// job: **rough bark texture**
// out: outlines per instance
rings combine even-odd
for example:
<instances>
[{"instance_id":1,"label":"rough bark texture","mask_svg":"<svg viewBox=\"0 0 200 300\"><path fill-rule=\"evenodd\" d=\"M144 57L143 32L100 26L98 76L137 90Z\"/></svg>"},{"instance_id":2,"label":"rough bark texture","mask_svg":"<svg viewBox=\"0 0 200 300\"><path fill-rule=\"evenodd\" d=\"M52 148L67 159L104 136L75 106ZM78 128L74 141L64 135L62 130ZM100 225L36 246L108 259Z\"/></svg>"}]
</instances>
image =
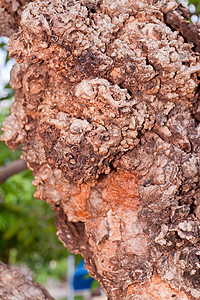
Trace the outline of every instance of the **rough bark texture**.
<instances>
[{"instance_id":1,"label":"rough bark texture","mask_svg":"<svg viewBox=\"0 0 200 300\"><path fill-rule=\"evenodd\" d=\"M0 299L3 300L55 300L49 294L45 288L40 284L32 281L31 277L23 275L18 268L8 266L1 262L0 263Z\"/></svg>"},{"instance_id":2,"label":"rough bark texture","mask_svg":"<svg viewBox=\"0 0 200 300\"><path fill-rule=\"evenodd\" d=\"M20 31L12 36L9 42L10 57L15 57L17 62L12 71L11 84L15 91L15 102L11 108L11 113L4 125L2 139L13 149L23 142L23 158L34 173L35 197L45 200L55 209L57 217L58 236L70 251L82 254L90 274L99 281L110 299L200 299L200 237L200 190L199 186L200 118L199 77L200 73L198 28L188 25L185 10L174 1L133 0L113 1L109 0L39 1L28 3L22 14ZM191 32L195 32L194 45L187 41Z\"/></svg>"},{"instance_id":3,"label":"rough bark texture","mask_svg":"<svg viewBox=\"0 0 200 300\"><path fill-rule=\"evenodd\" d=\"M21 14L25 6L31 0L0 0L0 36L5 36L9 37L18 30L19 24L20 24Z\"/></svg>"}]
</instances>

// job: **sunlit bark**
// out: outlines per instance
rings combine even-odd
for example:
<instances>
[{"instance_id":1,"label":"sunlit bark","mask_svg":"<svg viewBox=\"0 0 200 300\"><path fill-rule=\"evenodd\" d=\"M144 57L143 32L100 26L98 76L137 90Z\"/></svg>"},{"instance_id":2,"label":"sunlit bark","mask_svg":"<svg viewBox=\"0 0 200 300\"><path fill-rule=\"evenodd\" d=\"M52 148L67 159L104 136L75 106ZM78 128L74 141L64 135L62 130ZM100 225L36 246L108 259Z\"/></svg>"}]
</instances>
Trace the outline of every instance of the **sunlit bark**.
<instances>
[{"instance_id":1,"label":"sunlit bark","mask_svg":"<svg viewBox=\"0 0 200 300\"><path fill-rule=\"evenodd\" d=\"M34 174L35 196L50 203L56 212L58 236L69 250L83 255L89 273L98 280L110 299L172 299L200 299L199 261L200 249L199 228L200 210L199 167L200 153L199 126L199 78L200 74L198 29L188 24L186 10L174 1L133 0L113 1L109 0L39 1L28 3L21 16L21 28L9 41L10 56L15 58L17 62L12 71L11 85L15 90L15 102L11 108L11 114L4 123L2 139L13 149L23 142L23 158ZM194 44L190 43L192 34Z\"/></svg>"}]
</instances>

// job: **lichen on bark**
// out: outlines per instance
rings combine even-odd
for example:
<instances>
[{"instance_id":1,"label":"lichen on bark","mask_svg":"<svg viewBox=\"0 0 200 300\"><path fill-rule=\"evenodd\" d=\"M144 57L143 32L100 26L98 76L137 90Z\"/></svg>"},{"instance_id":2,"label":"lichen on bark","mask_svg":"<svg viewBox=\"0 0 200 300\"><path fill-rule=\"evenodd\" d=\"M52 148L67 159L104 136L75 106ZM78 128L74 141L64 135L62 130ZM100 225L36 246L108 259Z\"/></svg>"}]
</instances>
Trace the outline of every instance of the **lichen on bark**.
<instances>
[{"instance_id":1,"label":"lichen on bark","mask_svg":"<svg viewBox=\"0 0 200 300\"><path fill-rule=\"evenodd\" d=\"M2 139L13 149L23 142L23 157L34 174L35 196L50 203L56 212L59 237L70 251L83 254L89 273L98 280L110 299L150 299L167 299L172 296L181 299L200 299L199 278L199 235L200 223L199 154L200 150L199 133L199 85L200 67L197 38L192 45L182 31L184 22L189 24L180 13L181 9L175 1L132 0L126 1L93 0L65 1L37 1L28 4L22 13L20 30L11 37L9 43L10 56L15 58L17 62L12 71L11 84L15 91L15 101L11 108L11 114L4 123ZM176 23L176 31L171 24L174 16Z\"/></svg>"}]
</instances>

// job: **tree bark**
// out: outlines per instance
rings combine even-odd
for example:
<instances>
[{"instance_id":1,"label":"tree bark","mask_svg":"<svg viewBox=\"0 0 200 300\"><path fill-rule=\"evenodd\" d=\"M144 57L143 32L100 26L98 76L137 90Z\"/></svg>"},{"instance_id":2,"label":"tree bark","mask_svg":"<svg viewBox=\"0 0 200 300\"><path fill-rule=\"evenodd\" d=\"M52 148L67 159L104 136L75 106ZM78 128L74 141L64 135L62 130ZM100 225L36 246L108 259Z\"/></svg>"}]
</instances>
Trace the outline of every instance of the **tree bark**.
<instances>
[{"instance_id":1,"label":"tree bark","mask_svg":"<svg viewBox=\"0 0 200 300\"><path fill-rule=\"evenodd\" d=\"M9 0L11 1L4 0L0 0L0 36L4 36L9 37L18 30L20 24L21 14L26 4L30 2L30 0Z\"/></svg>"},{"instance_id":2,"label":"tree bark","mask_svg":"<svg viewBox=\"0 0 200 300\"><path fill-rule=\"evenodd\" d=\"M23 275L17 267L12 267L8 266L1 262L0 263L0 299L3 300L54 300L47 291L41 284L34 282L31 278L31 277Z\"/></svg>"},{"instance_id":3,"label":"tree bark","mask_svg":"<svg viewBox=\"0 0 200 300\"><path fill-rule=\"evenodd\" d=\"M56 212L56 222L59 237L70 251L83 254L88 272L98 280L110 299L182 299L200 299L199 263L200 247L200 189L199 185L200 137L200 116L199 79L200 73L198 28L188 24L186 11L174 1L133 0L114 1L108 0L38 1L27 4L22 14L20 31L10 38L9 45L10 56L15 58L17 62L11 73L11 85L15 90L15 102L11 108L11 114L4 123L2 139L13 149L23 142L23 158L34 174L35 196L50 203ZM193 34L193 45L189 32Z\"/></svg>"}]
</instances>

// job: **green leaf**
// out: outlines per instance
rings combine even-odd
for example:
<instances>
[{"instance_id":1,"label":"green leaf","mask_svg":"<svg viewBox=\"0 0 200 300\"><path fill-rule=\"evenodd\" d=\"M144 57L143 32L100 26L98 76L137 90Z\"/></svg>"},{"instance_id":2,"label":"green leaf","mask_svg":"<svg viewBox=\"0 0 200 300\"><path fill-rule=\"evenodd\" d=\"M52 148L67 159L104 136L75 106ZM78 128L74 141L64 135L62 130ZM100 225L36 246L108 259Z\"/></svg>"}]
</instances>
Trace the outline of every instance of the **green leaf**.
<instances>
[{"instance_id":1,"label":"green leaf","mask_svg":"<svg viewBox=\"0 0 200 300\"><path fill-rule=\"evenodd\" d=\"M6 50L6 43L5 42L1 42L0 44L0 48L3 50Z\"/></svg>"},{"instance_id":2,"label":"green leaf","mask_svg":"<svg viewBox=\"0 0 200 300\"><path fill-rule=\"evenodd\" d=\"M8 52L7 53L5 62L7 65L7 63L10 59Z\"/></svg>"},{"instance_id":3,"label":"green leaf","mask_svg":"<svg viewBox=\"0 0 200 300\"><path fill-rule=\"evenodd\" d=\"M11 89L10 84L8 82L4 87L4 89Z\"/></svg>"}]
</instances>

